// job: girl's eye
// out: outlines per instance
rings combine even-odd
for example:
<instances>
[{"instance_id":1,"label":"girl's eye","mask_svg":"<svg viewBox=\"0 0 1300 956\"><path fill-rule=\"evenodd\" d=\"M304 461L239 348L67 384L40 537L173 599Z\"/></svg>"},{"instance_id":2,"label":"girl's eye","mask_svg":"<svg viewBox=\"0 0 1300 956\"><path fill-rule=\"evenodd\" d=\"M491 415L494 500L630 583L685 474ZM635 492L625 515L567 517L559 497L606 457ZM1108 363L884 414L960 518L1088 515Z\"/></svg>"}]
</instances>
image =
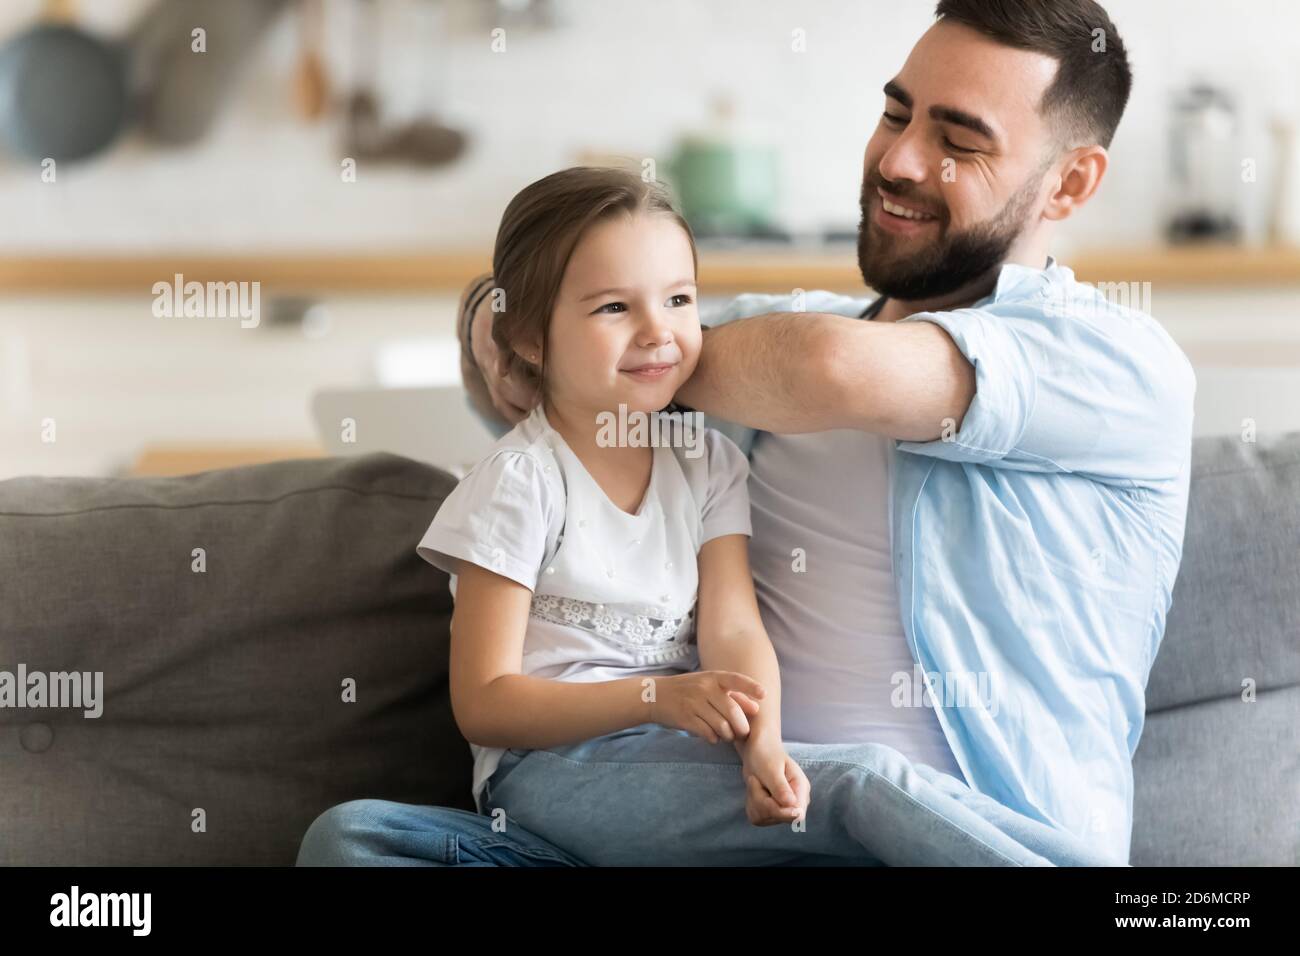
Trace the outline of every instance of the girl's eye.
<instances>
[{"instance_id":1,"label":"girl's eye","mask_svg":"<svg viewBox=\"0 0 1300 956\"><path fill-rule=\"evenodd\" d=\"M626 305L621 302L611 302L597 309L596 313L603 312L607 310L615 310L616 306L618 311L626 311Z\"/></svg>"},{"instance_id":2,"label":"girl's eye","mask_svg":"<svg viewBox=\"0 0 1300 956\"><path fill-rule=\"evenodd\" d=\"M907 121L905 117L897 116L884 111L882 118L887 122L891 124L906 124Z\"/></svg>"},{"instance_id":3,"label":"girl's eye","mask_svg":"<svg viewBox=\"0 0 1300 956\"><path fill-rule=\"evenodd\" d=\"M687 294L676 294L669 299L670 303L677 299L684 300L680 304L683 306L691 303L691 297Z\"/></svg>"},{"instance_id":4,"label":"girl's eye","mask_svg":"<svg viewBox=\"0 0 1300 956\"><path fill-rule=\"evenodd\" d=\"M977 152L977 150L960 147L953 143L945 136L943 142L946 147L956 152L967 154Z\"/></svg>"}]
</instances>

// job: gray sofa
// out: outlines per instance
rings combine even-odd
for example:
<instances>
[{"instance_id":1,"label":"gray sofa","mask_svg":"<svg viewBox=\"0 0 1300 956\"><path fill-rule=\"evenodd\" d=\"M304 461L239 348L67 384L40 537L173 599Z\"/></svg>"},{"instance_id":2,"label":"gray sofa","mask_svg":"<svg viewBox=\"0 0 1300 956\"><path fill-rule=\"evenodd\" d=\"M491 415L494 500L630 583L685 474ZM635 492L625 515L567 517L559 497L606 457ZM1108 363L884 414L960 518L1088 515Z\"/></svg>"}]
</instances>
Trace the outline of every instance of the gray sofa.
<instances>
[{"instance_id":1,"label":"gray sofa","mask_svg":"<svg viewBox=\"0 0 1300 956\"><path fill-rule=\"evenodd\" d=\"M469 808L470 754L453 721L447 687L450 598L445 575L418 558L413 547L455 481L449 474L396 455L290 461L162 479L19 478L0 482L0 670L104 672L103 716L88 719L80 710L0 708L0 864L291 864L308 823L330 805L366 796ZM1183 564L1165 637L1149 683L1147 724L1135 760L1134 865L1296 864L1300 857L1300 433L1244 444L1232 439L1197 439ZM1255 702L1242 701L1246 680L1255 682Z\"/></svg>"}]
</instances>

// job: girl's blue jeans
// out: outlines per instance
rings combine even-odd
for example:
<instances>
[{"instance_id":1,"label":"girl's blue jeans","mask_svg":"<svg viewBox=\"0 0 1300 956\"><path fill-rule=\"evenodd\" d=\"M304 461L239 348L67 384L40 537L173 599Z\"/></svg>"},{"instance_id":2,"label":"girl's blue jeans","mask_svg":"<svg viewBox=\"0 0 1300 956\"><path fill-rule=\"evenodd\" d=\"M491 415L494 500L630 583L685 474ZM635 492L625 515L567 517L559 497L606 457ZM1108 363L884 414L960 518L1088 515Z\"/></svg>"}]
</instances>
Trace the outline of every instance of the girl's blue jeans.
<instances>
[{"instance_id":1,"label":"girl's blue jeans","mask_svg":"<svg viewBox=\"0 0 1300 956\"><path fill-rule=\"evenodd\" d=\"M804 825L755 826L747 820L739 756L731 743L713 744L682 731L646 724L573 745L506 753L484 792L484 813L366 799L337 805L316 818L303 838L297 865L607 866L612 865L844 865L1107 866L1128 864L1101 856L1075 836L1012 811L954 777L909 760L892 748L879 744L786 744L787 753L801 766L812 787Z\"/></svg>"}]
</instances>

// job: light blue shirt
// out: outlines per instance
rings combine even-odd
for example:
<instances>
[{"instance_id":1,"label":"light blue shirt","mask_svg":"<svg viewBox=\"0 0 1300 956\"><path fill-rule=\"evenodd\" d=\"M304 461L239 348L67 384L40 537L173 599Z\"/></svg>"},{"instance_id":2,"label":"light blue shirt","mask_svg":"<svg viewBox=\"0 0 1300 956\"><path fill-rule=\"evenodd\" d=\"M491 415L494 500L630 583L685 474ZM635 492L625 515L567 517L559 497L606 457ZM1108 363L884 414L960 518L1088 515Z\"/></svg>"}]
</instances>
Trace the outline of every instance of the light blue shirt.
<instances>
[{"instance_id":1,"label":"light blue shirt","mask_svg":"<svg viewBox=\"0 0 1300 956\"><path fill-rule=\"evenodd\" d=\"M954 755L971 786L1023 814L1064 829L1125 864L1128 860L1132 821L1132 758L1144 725L1146 681L1163 634L1181 554L1188 493L1195 376L1185 355L1157 322L1118 296L1079 282L1050 256L1044 269L1003 264L994 291L968 308L913 314L899 321L929 321L944 328L975 369L976 393L960 425L933 442L895 441L890 509L895 583L908 646L927 678L935 712ZM860 317L872 300L816 291L793 296L743 294L701 321L708 327L767 312L807 311ZM758 431L705 416L749 454Z\"/></svg>"}]
</instances>

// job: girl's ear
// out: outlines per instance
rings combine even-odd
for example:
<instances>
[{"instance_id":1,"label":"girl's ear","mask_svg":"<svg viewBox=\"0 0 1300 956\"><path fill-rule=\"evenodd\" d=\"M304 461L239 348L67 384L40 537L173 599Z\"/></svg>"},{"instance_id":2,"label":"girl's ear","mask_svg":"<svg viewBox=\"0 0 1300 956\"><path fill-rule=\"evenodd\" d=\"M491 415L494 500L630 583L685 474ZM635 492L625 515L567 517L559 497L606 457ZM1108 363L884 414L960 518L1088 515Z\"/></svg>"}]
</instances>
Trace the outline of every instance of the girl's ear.
<instances>
[{"instance_id":1,"label":"girl's ear","mask_svg":"<svg viewBox=\"0 0 1300 956\"><path fill-rule=\"evenodd\" d=\"M536 343L530 343L526 342L511 346L513 351L522 359L530 364L535 366L540 363L542 351L541 347Z\"/></svg>"}]
</instances>

